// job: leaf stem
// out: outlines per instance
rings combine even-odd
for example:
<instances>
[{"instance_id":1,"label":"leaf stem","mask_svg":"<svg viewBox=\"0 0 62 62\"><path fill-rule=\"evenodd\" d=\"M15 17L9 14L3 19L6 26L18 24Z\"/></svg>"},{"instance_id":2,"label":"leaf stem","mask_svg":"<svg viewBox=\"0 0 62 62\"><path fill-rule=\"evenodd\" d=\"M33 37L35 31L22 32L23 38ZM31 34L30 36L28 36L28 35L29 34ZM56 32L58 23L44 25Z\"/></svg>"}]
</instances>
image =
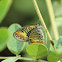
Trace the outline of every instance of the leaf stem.
<instances>
[{"instance_id":1,"label":"leaf stem","mask_svg":"<svg viewBox=\"0 0 62 62\"><path fill-rule=\"evenodd\" d=\"M55 50L57 49L55 48L54 43L50 35L46 26L43 18L38 7L36 0L33 0L34 5L39 18L47 34L49 38L49 40L50 40L52 45Z\"/></svg>"},{"instance_id":2,"label":"leaf stem","mask_svg":"<svg viewBox=\"0 0 62 62\"><path fill-rule=\"evenodd\" d=\"M38 59L40 60L35 60L31 58L20 57L16 60L28 60L34 62L32 61L36 62L40 62L41 60L41 62L45 60L42 60ZM15 58L17 56L13 56L11 57L0 57L0 59L6 59L11 58ZM47 62L46 60L45 62Z\"/></svg>"},{"instance_id":3,"label":"leaf stem","mask_svg":"<svg viewBox=\"0 0 62 62\"><path fill-rule=\"evenodd\" d=\"M13 57L0 57L0 59L4 59L11 58Z\"/></svg>"},{"instance_id":4,"label":"leaf stem","mask_svg":"<svg viewBox=\"0 0 62 62\"><path fill-rule=\"evenodd\" d=\"M31 58L20 57L17 59L22 60L34 60ZM0 57L0 59L4 59L13 58L16 56L12 57Z\"/></svg>"},{"instance_id":5,"label":"leaf stem","mask_svg":"<svg viewBox=\"0 0 62 62\"><path fill-rule=\"evenodd\" d=\"M58 40L59 36L57 28L55 24L55 17L53 12L53 8L52 5L51 0L46 0L46 2L48 9L49 14L51 23L53 30L55 38L55 40Z\"/></svg>"},{"instance_id":6,"label":"leaf stem","mask_svg":"<svg viewBox=\"0 0 62 62\"><path fill-rule=\"evenodd\" d=\"M30 58L20 57L19 60L31 60L32 61L34 59Z\"/></svg>"}]
</instances>

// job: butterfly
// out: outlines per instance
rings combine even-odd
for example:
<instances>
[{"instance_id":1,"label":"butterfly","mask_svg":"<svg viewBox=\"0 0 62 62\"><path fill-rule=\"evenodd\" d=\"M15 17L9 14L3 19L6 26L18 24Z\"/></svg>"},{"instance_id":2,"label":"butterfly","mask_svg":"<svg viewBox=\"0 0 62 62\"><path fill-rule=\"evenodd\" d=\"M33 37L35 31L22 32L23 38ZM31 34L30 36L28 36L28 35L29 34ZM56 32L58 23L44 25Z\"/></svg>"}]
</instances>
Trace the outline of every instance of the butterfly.
<instances>
[{"instance_id":1,"label":"butterfly","mask_svg":"<svg viewBox=\"0 0 62 62\"><path fill-rule=\"evenodd\" d=\"M13 35L17 40L25 42L23 41L29 41L31 43L43 43L44 41L44 36L42 31L39 25L29 25L25 26L21 28L20 28L16 31L13 33Z\"/></svg>"}]
</instances>

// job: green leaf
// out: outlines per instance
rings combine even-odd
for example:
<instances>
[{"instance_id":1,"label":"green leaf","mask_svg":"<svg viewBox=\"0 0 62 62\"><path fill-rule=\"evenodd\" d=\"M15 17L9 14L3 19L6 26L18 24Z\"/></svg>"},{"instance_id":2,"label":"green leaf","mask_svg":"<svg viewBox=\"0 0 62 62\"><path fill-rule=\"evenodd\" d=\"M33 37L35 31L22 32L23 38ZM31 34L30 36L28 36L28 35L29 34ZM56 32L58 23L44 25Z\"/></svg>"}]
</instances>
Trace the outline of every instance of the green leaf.
<instances>
[{"instance_id":1,"label":"green leaf","mask_svg":"<svg viewBox=\"0 0 62 62\"><path fill-rule=\"evenodd\" d=\"M61 3L57 0L53 2L53 6L54 12L56 17L58 17L62 16L62 3Z\"/></svg>"},{"instance_id":2,"label":"green leaf","mask_svg":"<svg viewBox=\"0 0 62 62\"><path fill-rule=\"evenodd\" d=\"M58 54L62 55L62 36L60 36L58 40L57 49L56 50L57 54Z\"/></svg>"},{"instance_id":3,"label":"green leaf","mask_svg":"<svg viewBox=\"0 0 62 62\"><path fill-rule=\"evenodd\" d=\"M56 25L58 29L59 35L62 36L62 17L58 17L60 18L56 18Z\"/></svg>"},{"instance_id":4,"label":"green leaf","mask_svg":"<svg viewBox=\"0 0 62 62\"><path fill-rule=\"evenodd\" d=\"M11 5L12 1L13 0L0 0L0 24L7 13Z\"/></svg>"},{"instance_id":5,"label":"green leaf","mask_svg":"<svg viewBox=\"0 0 62 62\"><path fill-rule=\"evenodd\" d=\"M0 30L0 52L6 47L7 41L9 37L9 33L7 28L3 27L1 27Z\"/></svg>"},{"instance_id":6,"label":"green leaf","mask_svg":"<svg viewBox=\"0 0 62 62\"><path fill-rule=\"evenodd\" d=\"M55 62L59 61L59 57L55 52L51 52L48 56L47 58L49 62Z\"/></svg>"},{"instance_id":7,"label":"green leaf","mask_svg":"<svg viewBox=\"0 0 62 62\"><path fill-rule=\"evenodd\" d=\"M30 45L29 45L26 50L28 54L34 58L34 59L38 59L43 57L47 55L48 54L48 50L46 46L42 44L38 43L34 43Z\"/></svg>"},{"instance_id":8,"label":"green leaf","mask_svg":"<svg viewBox=\"0 0 62 62\"><path fill-rule=\"evenodd\" d=\"M14 57L6 59L0 62L13 62L17 61L20 56L16 56L18 57Z\"/></svg>"},{"instance_id":9,"label":"green leaf","mask_svg":"<svg viewBox=\"0 0 62 62\"><path fill-rule=\"evenodd\" d=\"M57 40L58 42L56 47L59 48L61 45L62 47L62 36L59 36L59 39Z\"/></svg>"},{"instance_id":10,"label":"green leaf","mask_svg":"<svg viewBox=\"0 0 62 62\"><path fill-rule=\"evenodd\" d=\"M62 46L56 49L57 54L61 54L62 56Z\"/></svg>"},{"instance_id":11,"label":"green leaf","mask_svg":"<svg viewBox=\"0 0 62 62\"><path fill-rule=\"evenodd\" d=\"M25 43L17 40L13 37L13 33L18 29L22 27L18 24L12 24L9 28L10 33L10 37L7 44L8 49L12 52L12 53L18 55L16 54L20 54L24 47Z\"/></svg>"}]
</instances>

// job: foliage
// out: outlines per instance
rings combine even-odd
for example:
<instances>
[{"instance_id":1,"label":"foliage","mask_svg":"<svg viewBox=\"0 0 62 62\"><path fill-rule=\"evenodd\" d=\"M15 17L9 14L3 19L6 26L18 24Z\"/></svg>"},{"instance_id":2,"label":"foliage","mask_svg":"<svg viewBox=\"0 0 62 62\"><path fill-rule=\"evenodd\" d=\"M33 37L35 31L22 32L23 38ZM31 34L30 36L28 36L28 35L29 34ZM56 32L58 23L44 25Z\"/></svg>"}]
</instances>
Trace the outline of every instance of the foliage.
<instances>
[{"instance_id":1,"label":"foliage","mask_svg":"<svg viewBox=\"0 0 62 62\"><path fill-rule=\"evenodd\" d=\"M6 47L7 41L9 37L9 33L7 28L3 27L1 27L0 30L0 52Z\"/></svg>"},{"instance_id":2,"label":"foliage","mask_svg":"<svg viewBox=\"0 0 62 62\"><path fill-rule=\"evenodd\" d=\"M31 45L27 47L27 53L35 59L38 59L43 57L47 55L48 53L48 49L46 48L47 47L41 44L40 44L36 43L38 44L34 43L32 44Z\"/></svg>"},{"instance_id":3,"label":"foliage","mask_svg":"<svg viewBox=\"0 0 62 62\"><path fill-rule=\"evenodd\" d=\"M8 11L11 5L12 1L13 0L0 0L0 23L1 23Z\"/></svg>"},{"instance_id":4,"label":"foliage","mask_svg":"<svg viewBox=\"0 0 62 62\"><path fill-rule=\"evenodd\" d=\"M2 60L2 62L14 62L18 60L24 60L21 62L26 62L30 61L28 62L34 62L32 61L37 62L35 61L40 62L56 62L62 59L62 22L61 24L62 20L62 0L54 0L50 1L52 2L55 18L55 20L56 26L58 30L59 35L59 39L57 40L55 40L53 30L51 26L50 18L48 8L46 4L46 1L44 0L36 0L38 4L40 11L44 19L44 20L49 32L50 32L51 35L55 46L56 48L56 49L55 51L53 47L51 43L50 45L49 37L48 39L47 33L42 25L42 23L40 23L39 19L34 7L33 2L32 0L25 0L27 1L21 0L12 0L14 1L10 0L0 0L0 27L1 25L0 30L0 52L2 52L7 46L8 50L12 53L11 54L17 55L13 57L2 57L6 60ZM28 42L24 42L16 40L13 36L13 34L17 29L22 28L20 27L27 25L36 24L39 23L42 31L43 31L44 37L44 42L43 44L39 43L35 43L29 44L29 40ZM0 57L1 60L3 58L1 57ZM21 57L19 56L20 54L21 56ZM4 26L6 27L1 27ZM12 7L11 5L12 3ZM31 58L28 58L29 57Z\"/></svg>"},{"instance_id":5,"label":"foliage","mask_svg":"<svg viewBox=\"0 0 62 62\"><path fill-rule=\"evenodd\" d=\"M58 56L55 52L51 52L49 56L47 58L49 62L55 62L59 61L59 54Z\"/></svg>"}]
</instances>

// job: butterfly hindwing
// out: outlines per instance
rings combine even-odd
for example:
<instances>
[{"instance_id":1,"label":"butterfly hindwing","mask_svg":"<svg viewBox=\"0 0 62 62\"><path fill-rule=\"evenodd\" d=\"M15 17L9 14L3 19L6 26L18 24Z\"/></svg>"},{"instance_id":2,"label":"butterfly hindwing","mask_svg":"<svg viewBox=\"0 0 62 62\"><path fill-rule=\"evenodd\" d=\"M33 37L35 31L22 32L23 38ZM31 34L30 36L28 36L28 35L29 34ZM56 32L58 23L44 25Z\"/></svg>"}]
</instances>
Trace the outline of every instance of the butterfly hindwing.
<instances>
[{"instance_id":1,"label":"butterfly hindwing","mask_svg":"<svg viewBox=\"0 0 62 62\"><path fill-rule=\"evenodd\" d=\"M29 39L31 43L44 43L44 36L42 31L39 25L38 27L32 30L31 31L30 36L29 34Z\"/></svg>"}]
</instances>

